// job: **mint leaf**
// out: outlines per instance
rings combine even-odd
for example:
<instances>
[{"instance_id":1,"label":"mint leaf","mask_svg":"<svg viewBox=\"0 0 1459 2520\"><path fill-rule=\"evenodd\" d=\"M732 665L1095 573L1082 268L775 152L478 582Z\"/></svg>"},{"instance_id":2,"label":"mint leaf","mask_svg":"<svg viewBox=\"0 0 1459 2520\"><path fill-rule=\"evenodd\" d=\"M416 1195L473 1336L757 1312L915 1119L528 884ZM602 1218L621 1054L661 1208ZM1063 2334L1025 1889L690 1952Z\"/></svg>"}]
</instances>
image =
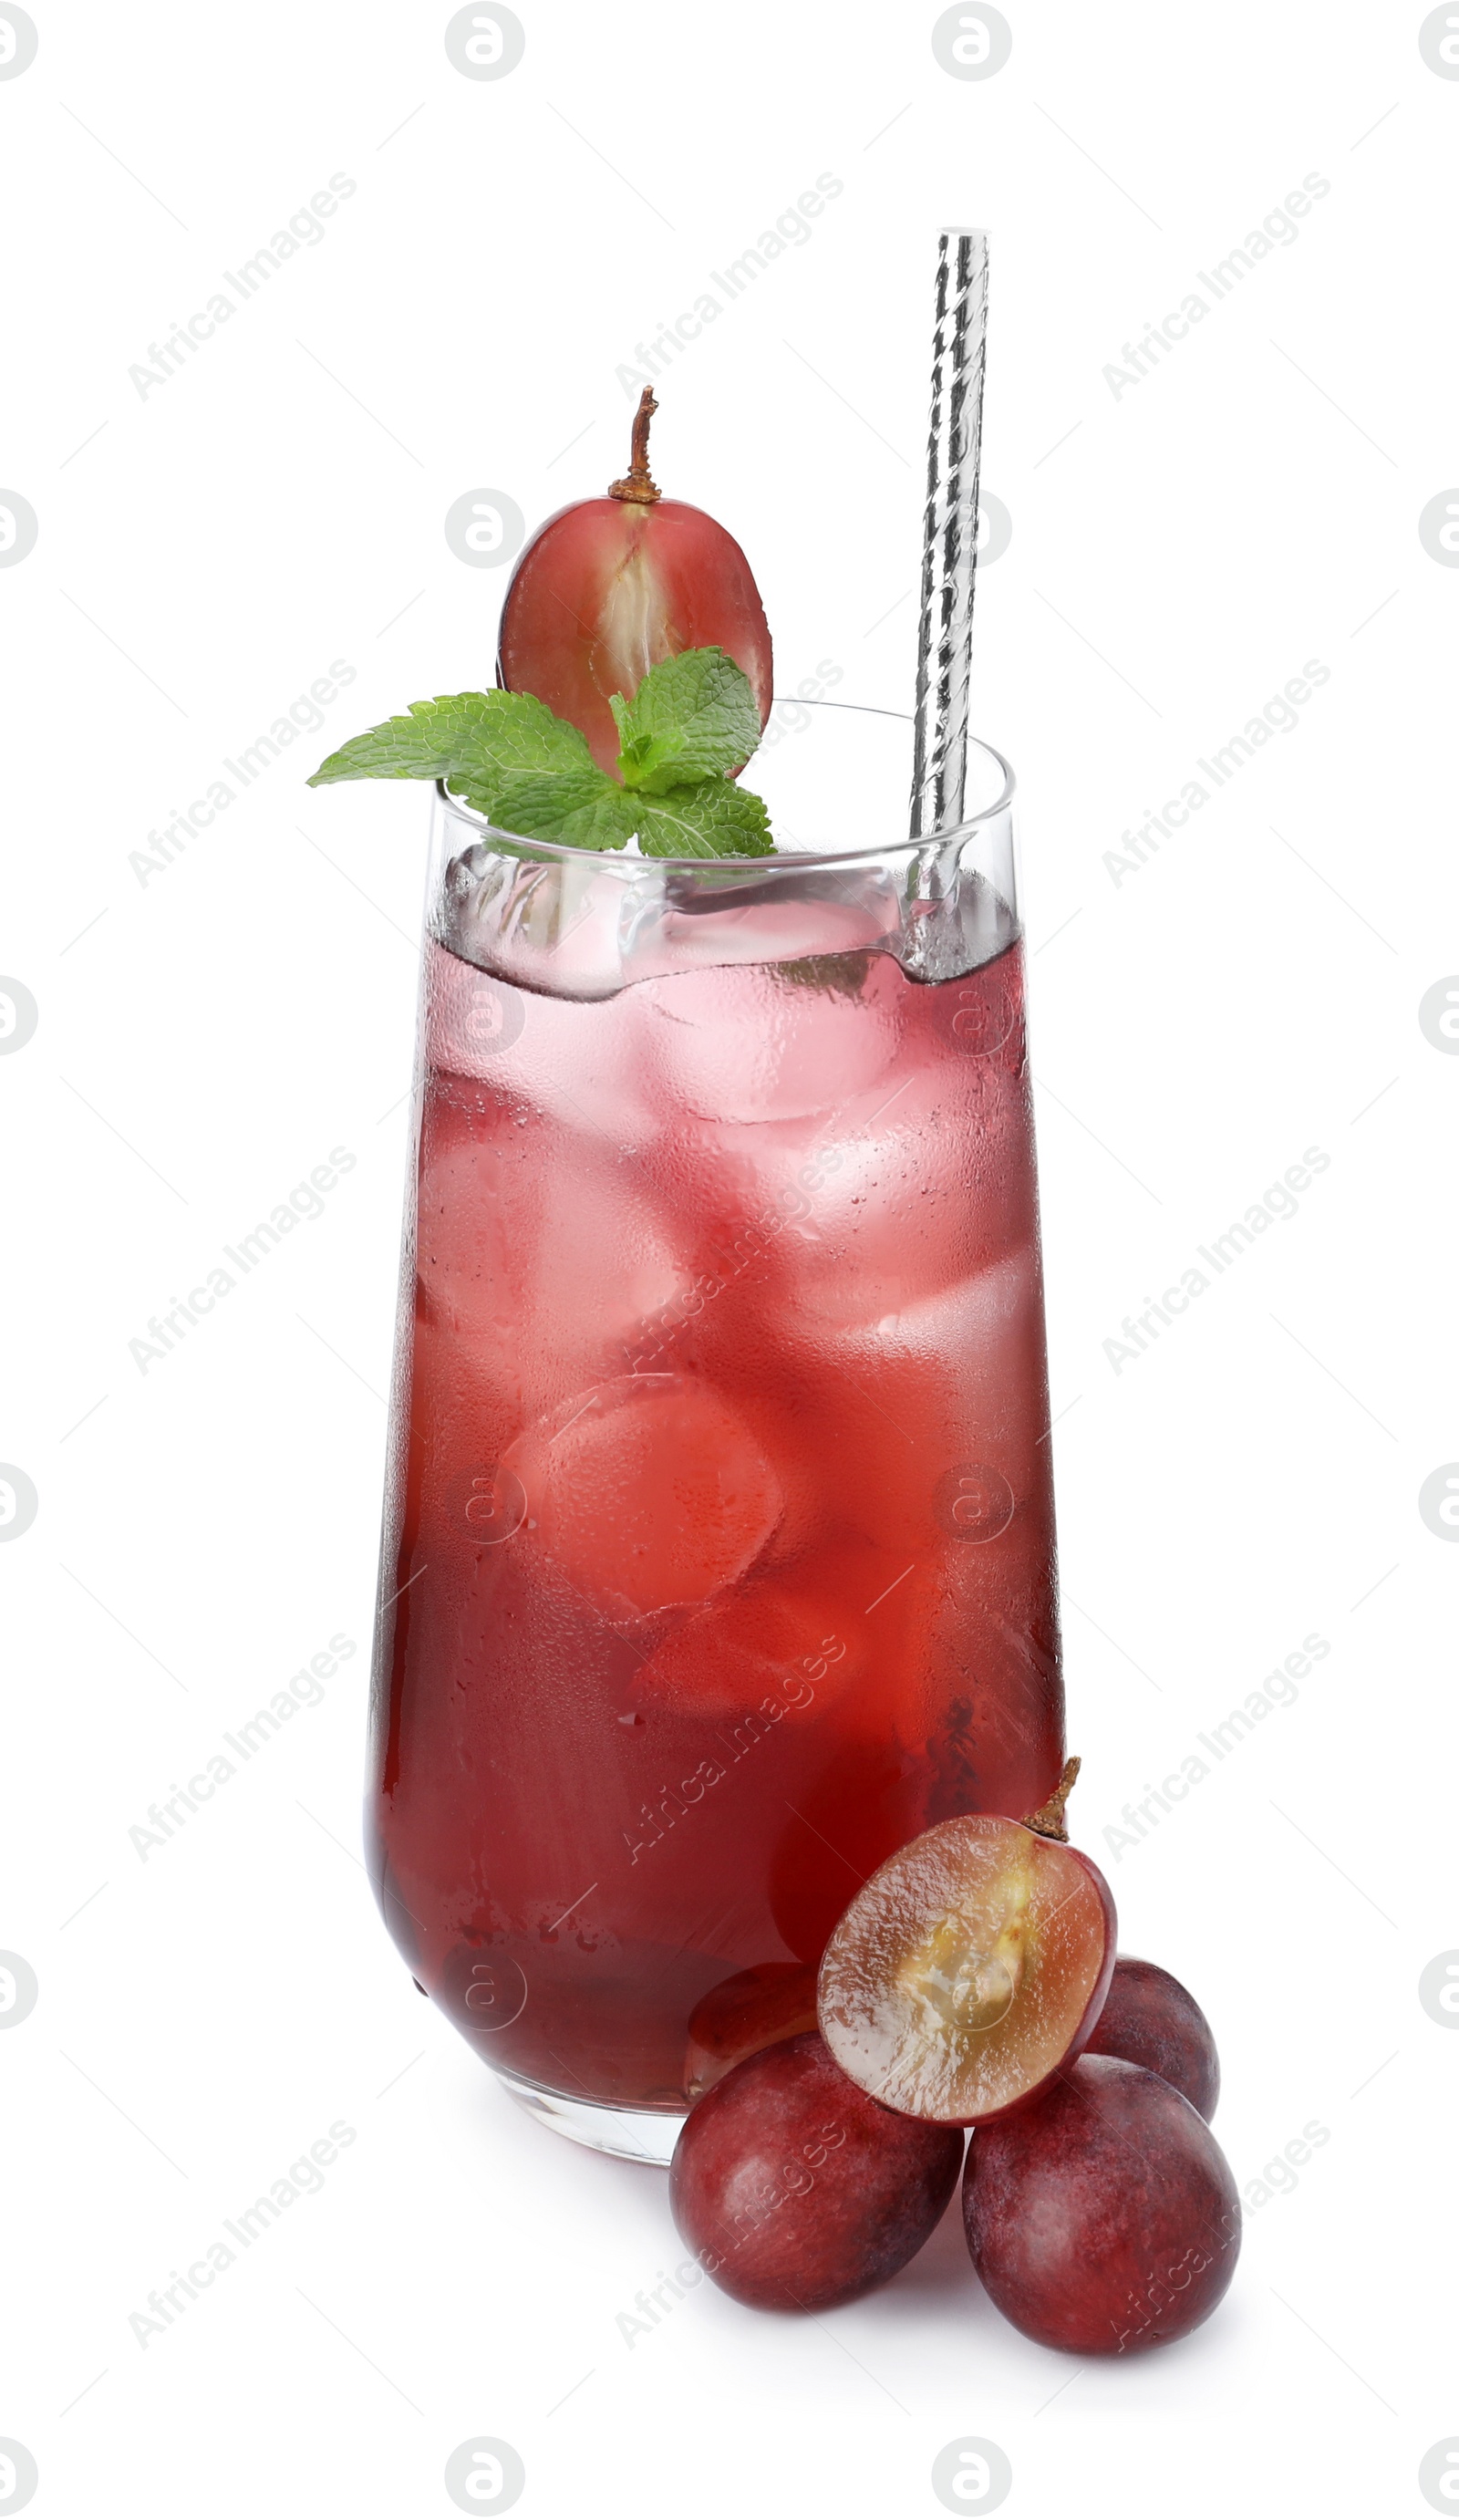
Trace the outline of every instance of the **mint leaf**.
<instances>
[{"instance_id":1,"label":"mint leaf","mask_svg":"<svg viewBox=\"0 0 1459 2520\"><path fill-rule=\"evenodd\" d=\"M690 650L650 669L630 700L614 695L611 703L622 742L618 768L626 788L657 796L732 771L746 763L760 742L760 713L747 676L719 647Z\"/></svg>"},{"instance_id":2,"label":"mint leaf","mask_svg":"<svg viewBox=\"0 0 1459 2520\"><path fill-rule=\"evenodd\" d=\"M651 670L631 701L615 695L611 703L622 740L623 786L597 768L583 733L530 695L497 691L439 697L367 731L328 757L307 784L314 787L366 778L443 780L449 790L506 833L597 850L622 849L636 832L644 856L725 857L769 855L774 849L764 803L724 775L748 757L759 741L759 713L746 676L721 649L688 651Z\"/></svg>"},{"instance_id":3,"label":"mint leaf","mask_svg":"<svg viewBox=\"0 0 1459 2520\"><path fill-rule=\"evenodd\" d=\"M859 1001L862 995L871 958L870 950L855 949L775 964L771 967L773 978L788 986L809 987L849 1001Z\"/></svg>"},{"instance_id":4,"label":"mint leaf","mask_svg":"<svg viewBox=\"0 0 1459 2520\"><path fill-rule=\"evenodd\" d=\"M634 828L633 811L623 788L590 762L587 770L553 775L524 771L504 774L464 771L447 778L448 789L506 832L525 838L557 841L596 850L623 848Z\"/></svg>"},{"instance_id":5,"label":"mint leaf","mask_svg":"<svg viewBox=\"0 0 1459 2520\"><path fill-rule=\"evenodd\" d=\"M449 788L492 821L527 837L562 839L600 848L625 845L621 788L596 766L584 735L530 695L494 691L436 698L356 738L328 758L308 784L317 786L365 777L444 779Z\"/></svg>"},{"instance_id":6,"label":"mint leaf","mask_svg":"<svg viewBox=\"0 0 1459 2520\"><path fill-rule=\"evenodd\" d=\"M654 857L677 856L695 858L756 857L774 853L764 800L725 778L709 778L693 785L680 786L663 794L630 793L624 796L626 827L637 830L641 854Z\"/></svg>"},{"instance_id":7,"label":"mint leaf","mask_svg":"<svg viewBox=\"0 0 1459 2520\"><path fill-rule=\"evenodd\" d=\"M393 718L356 738L327 758L307 784L314 786L360 778L441 778L460 768L547 769L591 766L591 752L581 733L529 695L496 691L456 695L411 704L408 714Z\"/></svg>"}]
</instances>

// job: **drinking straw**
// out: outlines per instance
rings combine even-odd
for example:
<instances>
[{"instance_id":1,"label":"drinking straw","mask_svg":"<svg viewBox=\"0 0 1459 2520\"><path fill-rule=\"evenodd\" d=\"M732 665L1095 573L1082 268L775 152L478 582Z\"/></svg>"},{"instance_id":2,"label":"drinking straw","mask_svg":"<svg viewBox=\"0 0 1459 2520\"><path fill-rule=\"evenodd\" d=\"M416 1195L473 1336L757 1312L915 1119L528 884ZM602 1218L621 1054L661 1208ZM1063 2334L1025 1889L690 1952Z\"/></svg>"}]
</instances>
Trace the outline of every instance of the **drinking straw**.
<instances>
[{"instance_id":1,"label":"drinking straw","mask_svg":"<svg viewBox=\"0 0 1459 2520\"><path fill-rule=\"evenodd\" d=\"M914 757L910 830L913 838L955 828L963 816L974 592L983 387L986 359L988 242L984 231L951 228L940 233L916 687Z\"/></svg>"}]
</instances>

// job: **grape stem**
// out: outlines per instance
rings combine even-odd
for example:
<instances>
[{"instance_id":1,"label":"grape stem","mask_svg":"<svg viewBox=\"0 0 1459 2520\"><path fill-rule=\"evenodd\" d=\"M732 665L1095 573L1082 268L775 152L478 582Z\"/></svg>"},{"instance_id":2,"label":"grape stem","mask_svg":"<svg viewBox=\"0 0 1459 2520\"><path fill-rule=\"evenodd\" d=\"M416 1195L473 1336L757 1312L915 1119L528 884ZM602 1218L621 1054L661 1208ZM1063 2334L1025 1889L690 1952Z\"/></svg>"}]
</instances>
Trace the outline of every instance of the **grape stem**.
<instances>
[{"instance_id":1,"label":"grape stem","mask_svg":"<svg viewBox=\"0 0 1459 2520\"><path fill-rule=\"evenodd\" d=\"M1023 1825L1041 1836L1065 1843L1069 1842L1065 1820L1065 1804L1080 1772L1082 1761L1078 1756L1068 1759L1053 1793L1037 1811L1025 1817Z\"/></svg>"},{"instance_id":2,"label":"grape stem","mask_svg":"<svg viewBox=\"0 0 1459 2520\"><path fill-rule=\"evenodd\" d=\"M649 505L659 501L661 492L650 476L648 466L648 437L651 419L658 406L652 387L644 386L632 426L630 470L627 474L609 485L609 495L623 502Z\"/></svg>"}]
</instances>

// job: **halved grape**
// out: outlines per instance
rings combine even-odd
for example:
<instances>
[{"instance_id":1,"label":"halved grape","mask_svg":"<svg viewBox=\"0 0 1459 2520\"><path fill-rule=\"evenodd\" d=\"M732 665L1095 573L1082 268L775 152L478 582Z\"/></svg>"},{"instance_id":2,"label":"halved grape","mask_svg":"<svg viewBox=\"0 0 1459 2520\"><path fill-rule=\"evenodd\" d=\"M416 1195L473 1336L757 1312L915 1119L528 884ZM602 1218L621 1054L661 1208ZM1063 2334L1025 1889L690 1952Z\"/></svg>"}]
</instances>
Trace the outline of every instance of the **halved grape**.
<instances>
[{"instance_id":1,"label":"halved grape","mask_svg":"<svg viewBox=\"0 0 1459 2520\"><path fill-rule=\"evenodd\" d=\"M508 587L500 622L498 680L508 690L532 694L585 734L599 769L616 770L621 739L609 704L613 694L631 698L649 668L690 649L719 646L748 677L764 726L773 698L773 653L764 608L745 555L733 538L706 513L685 503L662 498L647 470L646 435L655 401L650 388L642 396L634 430L634 462L606 496L574 503L552 516L522 552Z\"/></svg>"},{"instance_id":2,"label":"halved grape","mask_svg":"<svg viewBox=\"0 0 1459 2520\"><path fill-rule=\"evenodd\" d=\"M940 1823L890 1858L854 1899L829 1940L819 1971L818 2013L821 2033L838 2065L870 2094L893 2109L951 2125L979 2125L1028 2099L1082 2051L1099 2017L1115 1963L1116 1917L1108 1885L1088 1858L1027 1823L972 1813Z\"/></svg>"}]
</instances>

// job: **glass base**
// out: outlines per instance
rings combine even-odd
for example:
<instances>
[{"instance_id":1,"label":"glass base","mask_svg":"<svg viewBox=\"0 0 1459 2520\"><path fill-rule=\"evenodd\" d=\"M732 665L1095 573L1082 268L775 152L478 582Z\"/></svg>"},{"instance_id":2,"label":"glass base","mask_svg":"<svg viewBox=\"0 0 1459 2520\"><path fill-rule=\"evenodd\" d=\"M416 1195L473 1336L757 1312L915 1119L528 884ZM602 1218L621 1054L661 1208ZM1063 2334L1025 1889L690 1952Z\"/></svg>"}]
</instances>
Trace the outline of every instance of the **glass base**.
<instances>
[{"instance_id":1,"label":"glass base","mask_svg":"<svg viewBox=\"0 0 1459 2520\"><path fill-rule=\"evenodd\" d=\"M668 2111L640 2111L567 2098L495 2070L502 2086L527 2114L543 2125L587 2147L624 2159L665 2167L669 2166L685 2115Z\"/></svg>"}]
</instances>

